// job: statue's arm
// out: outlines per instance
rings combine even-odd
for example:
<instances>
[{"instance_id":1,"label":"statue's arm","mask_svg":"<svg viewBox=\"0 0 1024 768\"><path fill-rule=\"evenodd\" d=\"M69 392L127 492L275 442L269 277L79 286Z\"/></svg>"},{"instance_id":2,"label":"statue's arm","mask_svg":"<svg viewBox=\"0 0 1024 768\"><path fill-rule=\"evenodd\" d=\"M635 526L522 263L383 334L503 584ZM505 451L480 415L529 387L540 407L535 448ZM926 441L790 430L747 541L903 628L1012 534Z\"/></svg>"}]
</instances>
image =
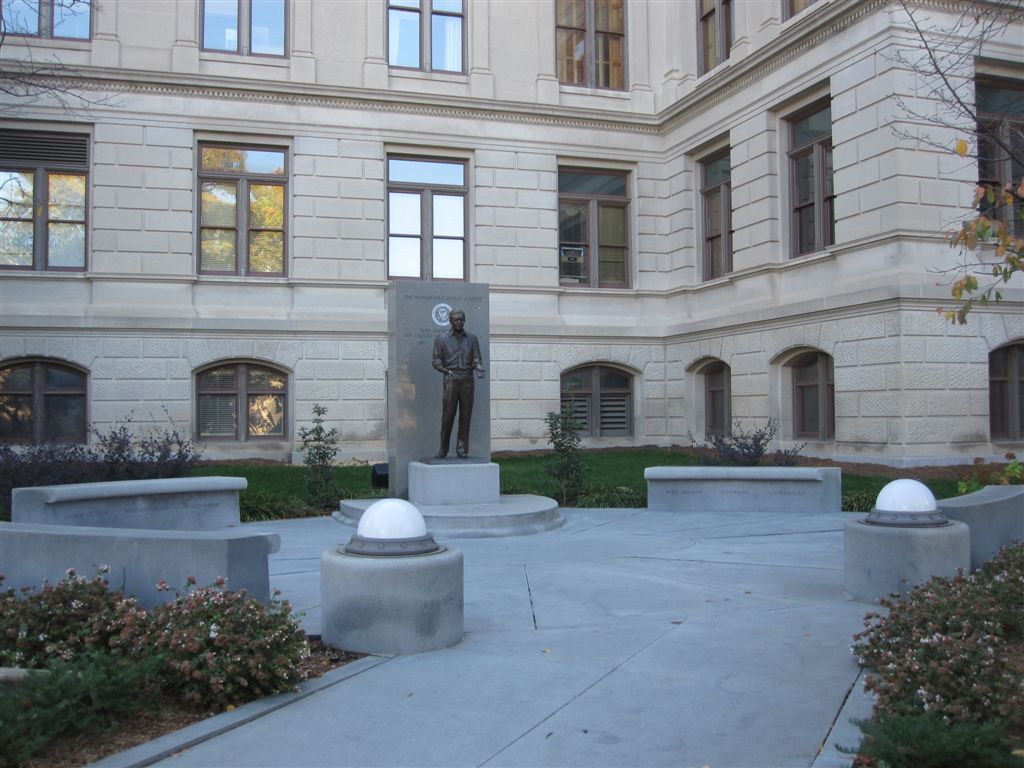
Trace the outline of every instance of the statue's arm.
<instances>
[{"instance_id":1,"label":"statue's arm","mask_svg":"<svg viewBox=\"0 0 1024 768\"><path fill-rule=\"evenodd\" d=\"M478 338L474 334L472 347L473 351L473 366L476 371L479 378L482 378L485 372L483 365L481 351Z\"/></svg>"},{"instance_id":2,"label":"statue's arm","mask_svg":"<svg viewBox=\"0 0 1024 768\"><path fill-rule=\"evenodd\" d=\"M444 355L444 348L440 336L434 339L432 362L432 367L439 372L443 374L447 374L447 371L444 365L443 359Z\"/></svg>"}]
</instances>

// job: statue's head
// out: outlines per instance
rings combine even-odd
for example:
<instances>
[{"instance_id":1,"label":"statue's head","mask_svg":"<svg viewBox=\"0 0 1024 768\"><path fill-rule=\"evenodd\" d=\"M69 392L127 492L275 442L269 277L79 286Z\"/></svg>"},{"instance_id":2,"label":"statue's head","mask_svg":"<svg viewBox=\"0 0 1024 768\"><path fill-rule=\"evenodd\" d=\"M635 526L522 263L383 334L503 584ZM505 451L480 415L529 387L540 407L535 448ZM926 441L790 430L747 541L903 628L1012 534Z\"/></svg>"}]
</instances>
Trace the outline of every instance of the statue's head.
<instances>
[{"instance_id":1,"label":"statue's head","mask_svg":"<svg viewBox=\"0 0 1024 768\"><path fill-rule=\"evenodd\" d=\"M462 330L465 322L465 313L461 310L452 310L449 314L449 321L452 328L456 330Z\"/></svg>"}]
</instances>

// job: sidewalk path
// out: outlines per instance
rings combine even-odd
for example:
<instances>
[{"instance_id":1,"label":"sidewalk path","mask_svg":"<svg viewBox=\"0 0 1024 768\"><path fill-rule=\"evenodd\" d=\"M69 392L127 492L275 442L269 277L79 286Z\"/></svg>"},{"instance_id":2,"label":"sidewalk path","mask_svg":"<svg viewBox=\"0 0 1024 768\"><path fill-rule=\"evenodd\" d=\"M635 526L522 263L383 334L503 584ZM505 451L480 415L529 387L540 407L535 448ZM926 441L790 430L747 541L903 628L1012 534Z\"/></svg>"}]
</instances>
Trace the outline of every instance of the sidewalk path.
<instances>
[{"instance_id":1,"label":"sidewalk path","mask_svg":"<svg viewBox=\"0 0 1024 768\"><path fill-rule=\"evenodd\" d=\"M146 765L187 766L687 766L719 768L831 768L851 763L834 744L855 745L859 733L847 720L870 714L849 645L870 606L843 599L843 514L802 515L694 513L568 509L566 527L550 533L512 538L439 540L462 550L465 558L465 639L453 648L418 656L365 658L304 685L303 692L252 703L96 764L104 766ZM319 634L319 556L324 549L347 542L354 530L328 518L251 524L281 534L282 548L271 561L271 583L302 612L306 631Z\"/></svg>"}]
</instances>

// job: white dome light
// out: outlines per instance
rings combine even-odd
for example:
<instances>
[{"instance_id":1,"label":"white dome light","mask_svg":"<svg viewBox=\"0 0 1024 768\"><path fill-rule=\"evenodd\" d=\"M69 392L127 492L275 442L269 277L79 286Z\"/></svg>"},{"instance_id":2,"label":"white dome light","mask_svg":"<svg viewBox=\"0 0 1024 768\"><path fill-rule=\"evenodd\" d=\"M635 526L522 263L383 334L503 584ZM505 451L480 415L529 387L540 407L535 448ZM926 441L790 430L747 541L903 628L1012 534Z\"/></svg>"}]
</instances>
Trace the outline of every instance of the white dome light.
<instances>
[{"instance_id":1,"label":"white dome light","mask_svg":"<svg viewBox=\"0 0 1024 768\"><path fill-rule=\"evenodd\" d=\"M874 507L880 512L894 512L927 513L937 511L936 499L930 489L921 482L911 479L898 479L887 484L879 493Z\"/></svg>"},{"instance_id":2,"label":"white dome light","mask_svg":"<svg viewBox=\"0 0 1024 768\"><path fill-rule=\"evenodd\" d=\"M360 518L356 535L366 539L411 539L427 536L427 528L423 516L413 504L402 499L388 498L373 503L365 510Z\"/></svg>"}]
</instances>

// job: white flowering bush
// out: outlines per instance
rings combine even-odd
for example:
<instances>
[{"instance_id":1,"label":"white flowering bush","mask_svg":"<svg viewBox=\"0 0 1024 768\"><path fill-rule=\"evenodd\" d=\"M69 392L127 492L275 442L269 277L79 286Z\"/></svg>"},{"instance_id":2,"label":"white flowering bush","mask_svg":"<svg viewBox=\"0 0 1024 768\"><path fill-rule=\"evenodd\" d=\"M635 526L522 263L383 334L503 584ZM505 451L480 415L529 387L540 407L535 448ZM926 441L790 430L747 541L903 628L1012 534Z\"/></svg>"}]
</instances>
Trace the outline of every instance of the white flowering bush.
<instances>
[{"instance_id":1,"label":"white flowering bush","mask_svg":"<svg viewBox=\"0 0 1024 768\"><path fill-rule=\"evenodd\" d=\"M874 671L866 679L866 688L877 694L876 716L896 716L926 713L939 717L945 724L1001 722L1012 741L1024 741L1024 544L1004 550L983 568L971 575L960 574L951 579L935 578L914 590L904 599L882 600L888 614L869 613L865 620L866 629L855 637L853 650L863 665Z\"/></svg>"}]
</instances>

